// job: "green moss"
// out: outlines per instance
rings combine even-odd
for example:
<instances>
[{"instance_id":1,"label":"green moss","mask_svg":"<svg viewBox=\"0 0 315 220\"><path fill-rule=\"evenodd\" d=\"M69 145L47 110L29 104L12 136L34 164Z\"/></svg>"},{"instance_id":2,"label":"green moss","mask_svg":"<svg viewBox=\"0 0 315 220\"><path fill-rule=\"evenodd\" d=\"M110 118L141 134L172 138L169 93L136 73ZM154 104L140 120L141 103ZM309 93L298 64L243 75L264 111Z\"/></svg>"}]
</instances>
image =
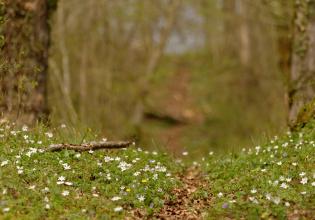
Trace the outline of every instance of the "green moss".
<instances>
[{"instance_id":1,"label":"green moss","mask_svg":"<svg viewBox=\"0 0 315 220\"><path fill-rule=\"evenodd\" d=\"M315 99L314 99L303 107L301 109L298 114L295 124L293 125L293 129L296 130L298 128L304 127L308 122L314 118L315 114Z\"/></svg>"}]
</instances>

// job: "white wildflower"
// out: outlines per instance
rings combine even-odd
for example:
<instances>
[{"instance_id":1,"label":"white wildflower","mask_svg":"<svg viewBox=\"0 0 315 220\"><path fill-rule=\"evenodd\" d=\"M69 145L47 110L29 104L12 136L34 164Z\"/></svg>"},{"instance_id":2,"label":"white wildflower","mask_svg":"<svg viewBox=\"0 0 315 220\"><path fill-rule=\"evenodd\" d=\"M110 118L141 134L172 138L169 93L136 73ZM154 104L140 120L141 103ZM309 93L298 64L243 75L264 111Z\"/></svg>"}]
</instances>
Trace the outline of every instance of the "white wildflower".
<instances>
[{"instance_id":1,"label":"white wildflower","mask_svg":"<svg viewBox=\"0 0 315 220\"><path fill-rule=\"evenodd\" d=\"M275 197L273 200L274 203L278 205L281 201L282 200L278 197Z\"/></svg>"},{"instance_id":2,"label":"white wildflower","mask_svg":"<svg viewBox=\"0 0 315 220\"><path fill-rule=\"evenodd\" d=\"M302 177L305 176L306 173L304 172L302 172L298 175Z\"/></svg>"},{"instance_id":3,"label":"white wildflower","mask_svg":"<svg viewBox=\"0 0 315 220\"><path fill-rule=\"evenodd\" d=\"M113 201L117 201L121 199L122 198L118 196L114 196L111 200Z\"/></svg>"},{"instance_id":4,"label":"white wildflower","mask_svg":"<svg viewBox=\"0 0 315 220\"><path fill-rule=\"evenodd\" d=\"M105 162L109 162L113 160L111 157L107 156L105 156L104 159Z\"/></svg>"},{"instance_id":5,"label":"white wildflower","mask_svg":"<svg viewBox=\"0 0 315 220\"><path fill-rule=\"evenodd\" d=\"M142 195L141 195L137 197L140 202L143 202L145 199L146 198Z\"/></svg>"},{"instance_id":6,"label":"white wildflower","mask_svg":"<svg viewBox=\"0 0 315 220\"><path fill-rule=\"evenodd\" d=\"M57 179L60 181L65 181L66 178L63 176L61 176Z\"/></svg>"},{"instance_id":7,"label":"white wildflower","mask_svg":"<svg viewBox=\"0 0 315 220\"><path fill-rule=\"evenodd\" d=\"M291 182L292 178L286 178L286 182Z\"/></svg>"},{"instance_id":8,"label":"white wildflower","mask_svg":"<svg viewBox=\"0 0 315 220\"><path fill-rule=\"evenodd\" d=\"M46 132L45 134L48 138L52 138L53 136L54 135L50 132Z\"/></svg>"},{"instance_id":9,"label":"white wildflower","mask_svg":"<svg viewBox=\"0 0 315 220\"><path fill-rule=\"evenodd\" d=\"M28 188L32 190L36 188L36 185L32 185Z\"/></svg>"},{"instance_id":10,"label":"white wildflower","mask_svg":"<svg viewBox=\"0 0 315 220\"><path fill-rule=\"evenodd\" d=\"M28 127L29 126L25 125L22 127L22 131L26 132L27 130L28 132Z\"/></svg>"},{"instance_id":11,"label":"white wildflower","mask_svg":"<svg viewBox=\"0 0 315 220\"><path fill-rule=\"evenodd\" d=\"M299 182L304 185L305 184L308 182L308 179L309 178L306 177L302 178L303 179Z\"/></svg>"},{"instance_id":12,"label":"white wildflower","mask_svg":"<svg viewBox=\"0 0 315 220\"><path fill-rule=\"evenodd\" d=\"M285 183L283 183L279 186L282 188L287 189L288 187L289 186Z\"/></svg>"},{"instance_id":13,"label":"white wildflower","mask_svg":"<svg viewBox=\"0 0 315 220\"><path fill-rule=\"evenodd\" d=\"M8 164L9 161L7 160L1 162L1 167L2 167Z\"/></svg>"},{"instance_id":14,"label":"white wildflower","mask_svg":"<svg viewBox=\"0 0 315 220\"><path fill-rule=\"evenodd\" d=\"M140 172L138 171L136 172L132 175L136 176L140 175Z\"/></svg>"},{"instance_id":15,"label":"white wildflower","mask_svg":"<svg viewBox=\"0 0 315 220\"><path fill-rule=\"evenodd\" d=\"M119 212L123 210L124 209L120 206L114 208L114 212Z\"/></svg>"},{"instance_id":16,"label":"white wildflower","mask_svg":"<svg viewBox=\"0 0 315 220\"><path fill-rule=\"evenodd\" d=\"M265 196L267 200L271 200L272 198L271 194L269 193L268 192Z\"/></svg>"},{"instance_id":17,"label":"white wildflower","mask_svg":"<svg viewBox=\"0 0 315 220\"><path fill-rule=\"evenodd\" d=\"M258 191L256 189L252 189L251 192L253 194L254 194Z\"/></svg>"},{"instance_id":18,"label":"white wildflower","mask_svg":"<svg viewBox=\"0 0 315 220\"><path fill-rule=\"evenodd\" d=\"M4 208L3 207L3 212L9 212L10 210L10 208L8 207Z\"/></svg>"},{"instance_id":19,"label":"white wildflower","mask_svg":"<svg viewBox=\"0 0 315 220\"><path fill-rule=\"evenodd\" d=\"M64 196L68 196L69 195L69 191L65 190L62 192L63 197Z\"/></svg>"},{"instance_id":20,"label":"white wildflower","mask_svg":"<svg viewBox=\"0 0 315 220\"><path fill-rule=\"evenodd\" d=\"M62 164L64 168L64 170L70 170L71 168L71 166L69 164L65 163L63 164Z\"/></svg>"}]
</instances>

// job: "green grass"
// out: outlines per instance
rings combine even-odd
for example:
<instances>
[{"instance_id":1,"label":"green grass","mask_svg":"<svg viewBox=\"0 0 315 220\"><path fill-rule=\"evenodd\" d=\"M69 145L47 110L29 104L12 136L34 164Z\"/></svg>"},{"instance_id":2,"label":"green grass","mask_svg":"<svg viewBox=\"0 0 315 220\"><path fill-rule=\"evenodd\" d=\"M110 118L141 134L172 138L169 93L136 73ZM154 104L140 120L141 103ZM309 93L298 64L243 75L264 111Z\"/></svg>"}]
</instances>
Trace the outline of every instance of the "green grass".
<instances>
[{"instance_id":1,"label":"green grass","mask_svg":"<svg viewBox=\"0 0 315 220\"><path fill-rule=\"evenodd\" d=\"M50 130L41 125L31 130L26 127L19 128L11 124L6 123L1 125L0 134L0 219L104 219L121 218L129 214L130 210L138 208L144 211L147 215L159 209L163 204L165 195L178 183L173 176L180 168L166 154L159 152L148 152L135 147L122 150L101 150L93 152L84 152L80 153L66 150L59 152L42 152L45 146L55 143L61 143L65 142L78 143L85 141L101 139L90 132L83 134L78 134L68 128L62 127Z\"/></svg>"},{"instance_id":2,"label":"green grass","mask_svg":"<svg viewBox=\"0 0 315 220\"><path fill-rule=\"evenodd\" d=\"M309 219L315 216L315 129L315 123L309 123L307 126L298 132L288 134L279 138L275 137L269 142L263 145L254 147L249 149L244 149L239 153L222 156L210 156L204 160L203 164L209 184L209 189L213 196L211 207L209 210L209 218L213 219L224 216L238 219L243 217L247 219L286 219L295 212L299 215Z\"/></svg>"},{"instance_id":3,"label":"green grass","mask_svg":"<svg viewBox=\"0 0 315 220\"><path fill-rule=\"evenodd\" d=\"M110 219L123 218L129 215L135 210L140 210L148 216L162 207L166 198L177 199L170 193L174 186L180 186L180 182L175 178L175 174L182 171L184 164L176 162L164 152L146 151L134 146L130 148L121 150L103 150L79 153L66 150L59 152L41 152L46 147L53 143L79 143L83 141L98 140L103 139L95 135L89 130L82 134L64 126L50 130L44 126L37 126L33 129L18 127L8 123L3 123L0 128L0 219ZM280 137L275 137L264 145L248 148L236 153L231 153L224 155L210 154L199 162L194 161L193 165L200 165L208 183L208 190L198 189L193 196L197 198L212 197L207 211L209 219L227 218L240 219L286 219L290 216L298 215L310 220L315 214L315 122L312 122L298 132L290 133ZM183 157L186 164L190 161L189 154Z\"/></svg>"}]
</instances>

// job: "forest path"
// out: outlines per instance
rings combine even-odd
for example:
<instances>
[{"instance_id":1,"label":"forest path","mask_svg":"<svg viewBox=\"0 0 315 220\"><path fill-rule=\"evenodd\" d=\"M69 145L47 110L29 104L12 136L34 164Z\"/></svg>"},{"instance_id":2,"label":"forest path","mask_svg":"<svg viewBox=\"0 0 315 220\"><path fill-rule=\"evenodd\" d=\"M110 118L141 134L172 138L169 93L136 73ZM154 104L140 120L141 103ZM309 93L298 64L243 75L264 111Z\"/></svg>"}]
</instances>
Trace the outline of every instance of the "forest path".
<instances>
[{"instance_id":1,"label":"forest path","mask_svg":"<svg viewBox=\"0 0 315 220\"><path fill-rule=\"evenodd\" d=\"M161 219L165 219L175 220L179 219L196 220L203 219L206 213L202 211L210 204L211 200L211 195L207 193L206 195L201 196L200 194L206 193L208 190L207 183L202 176L201 170L197 167L190 167L182 173L177 176L183 184L172 191L172 195L174 195L175 199L168 198L160 212L155 214L153 218Z\"/></svg>"},{"instance_id":2,"label":"forest path","mask_svg":"<svg viewBox=\"0 0 315 220\"><path fill-rule=\"evenodd\" d=\"M164 109L164 114L169 115L170 117L178 119L185 123L180 123L170 126L160 133L159 140L162 140L169 148L170 152L174 153L174 155L179 155L185 150L182 145L183 141L183 137L187 131L193 125L195 125L203 121L203 117L199 110L195 105L193 96L190 90L190 86L192 79L192 73L189 66L183 66L179 65L175 70L174 74L170 79L166 87L168 95L164 99L160 99L164 101L159 105L160 109Z\"/></svg>"}]
</instances>

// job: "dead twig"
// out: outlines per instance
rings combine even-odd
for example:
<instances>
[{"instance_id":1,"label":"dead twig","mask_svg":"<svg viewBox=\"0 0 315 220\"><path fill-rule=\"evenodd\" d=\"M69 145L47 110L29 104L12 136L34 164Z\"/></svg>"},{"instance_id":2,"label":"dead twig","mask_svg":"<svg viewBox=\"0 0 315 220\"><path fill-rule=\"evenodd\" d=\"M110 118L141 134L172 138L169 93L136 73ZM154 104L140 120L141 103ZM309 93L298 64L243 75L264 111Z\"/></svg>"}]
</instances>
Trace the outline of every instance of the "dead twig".
<instances>
[{"instance_id":1,"label":"dead twig","mask_svg":"<svg viewBox=\"0 0 315 220\"><path fill-rule=\"evenodd\" d=\"M63 150L68 149L66 150L83 151L95 150L104 149L116 149L125 148L131 145L134 142L128 141L102 141L100 142L94 142L79 144L69 144L65 143L59 144L53 144L46 148L45 152L54 152Z\"/></svg>"}]
</instances>

